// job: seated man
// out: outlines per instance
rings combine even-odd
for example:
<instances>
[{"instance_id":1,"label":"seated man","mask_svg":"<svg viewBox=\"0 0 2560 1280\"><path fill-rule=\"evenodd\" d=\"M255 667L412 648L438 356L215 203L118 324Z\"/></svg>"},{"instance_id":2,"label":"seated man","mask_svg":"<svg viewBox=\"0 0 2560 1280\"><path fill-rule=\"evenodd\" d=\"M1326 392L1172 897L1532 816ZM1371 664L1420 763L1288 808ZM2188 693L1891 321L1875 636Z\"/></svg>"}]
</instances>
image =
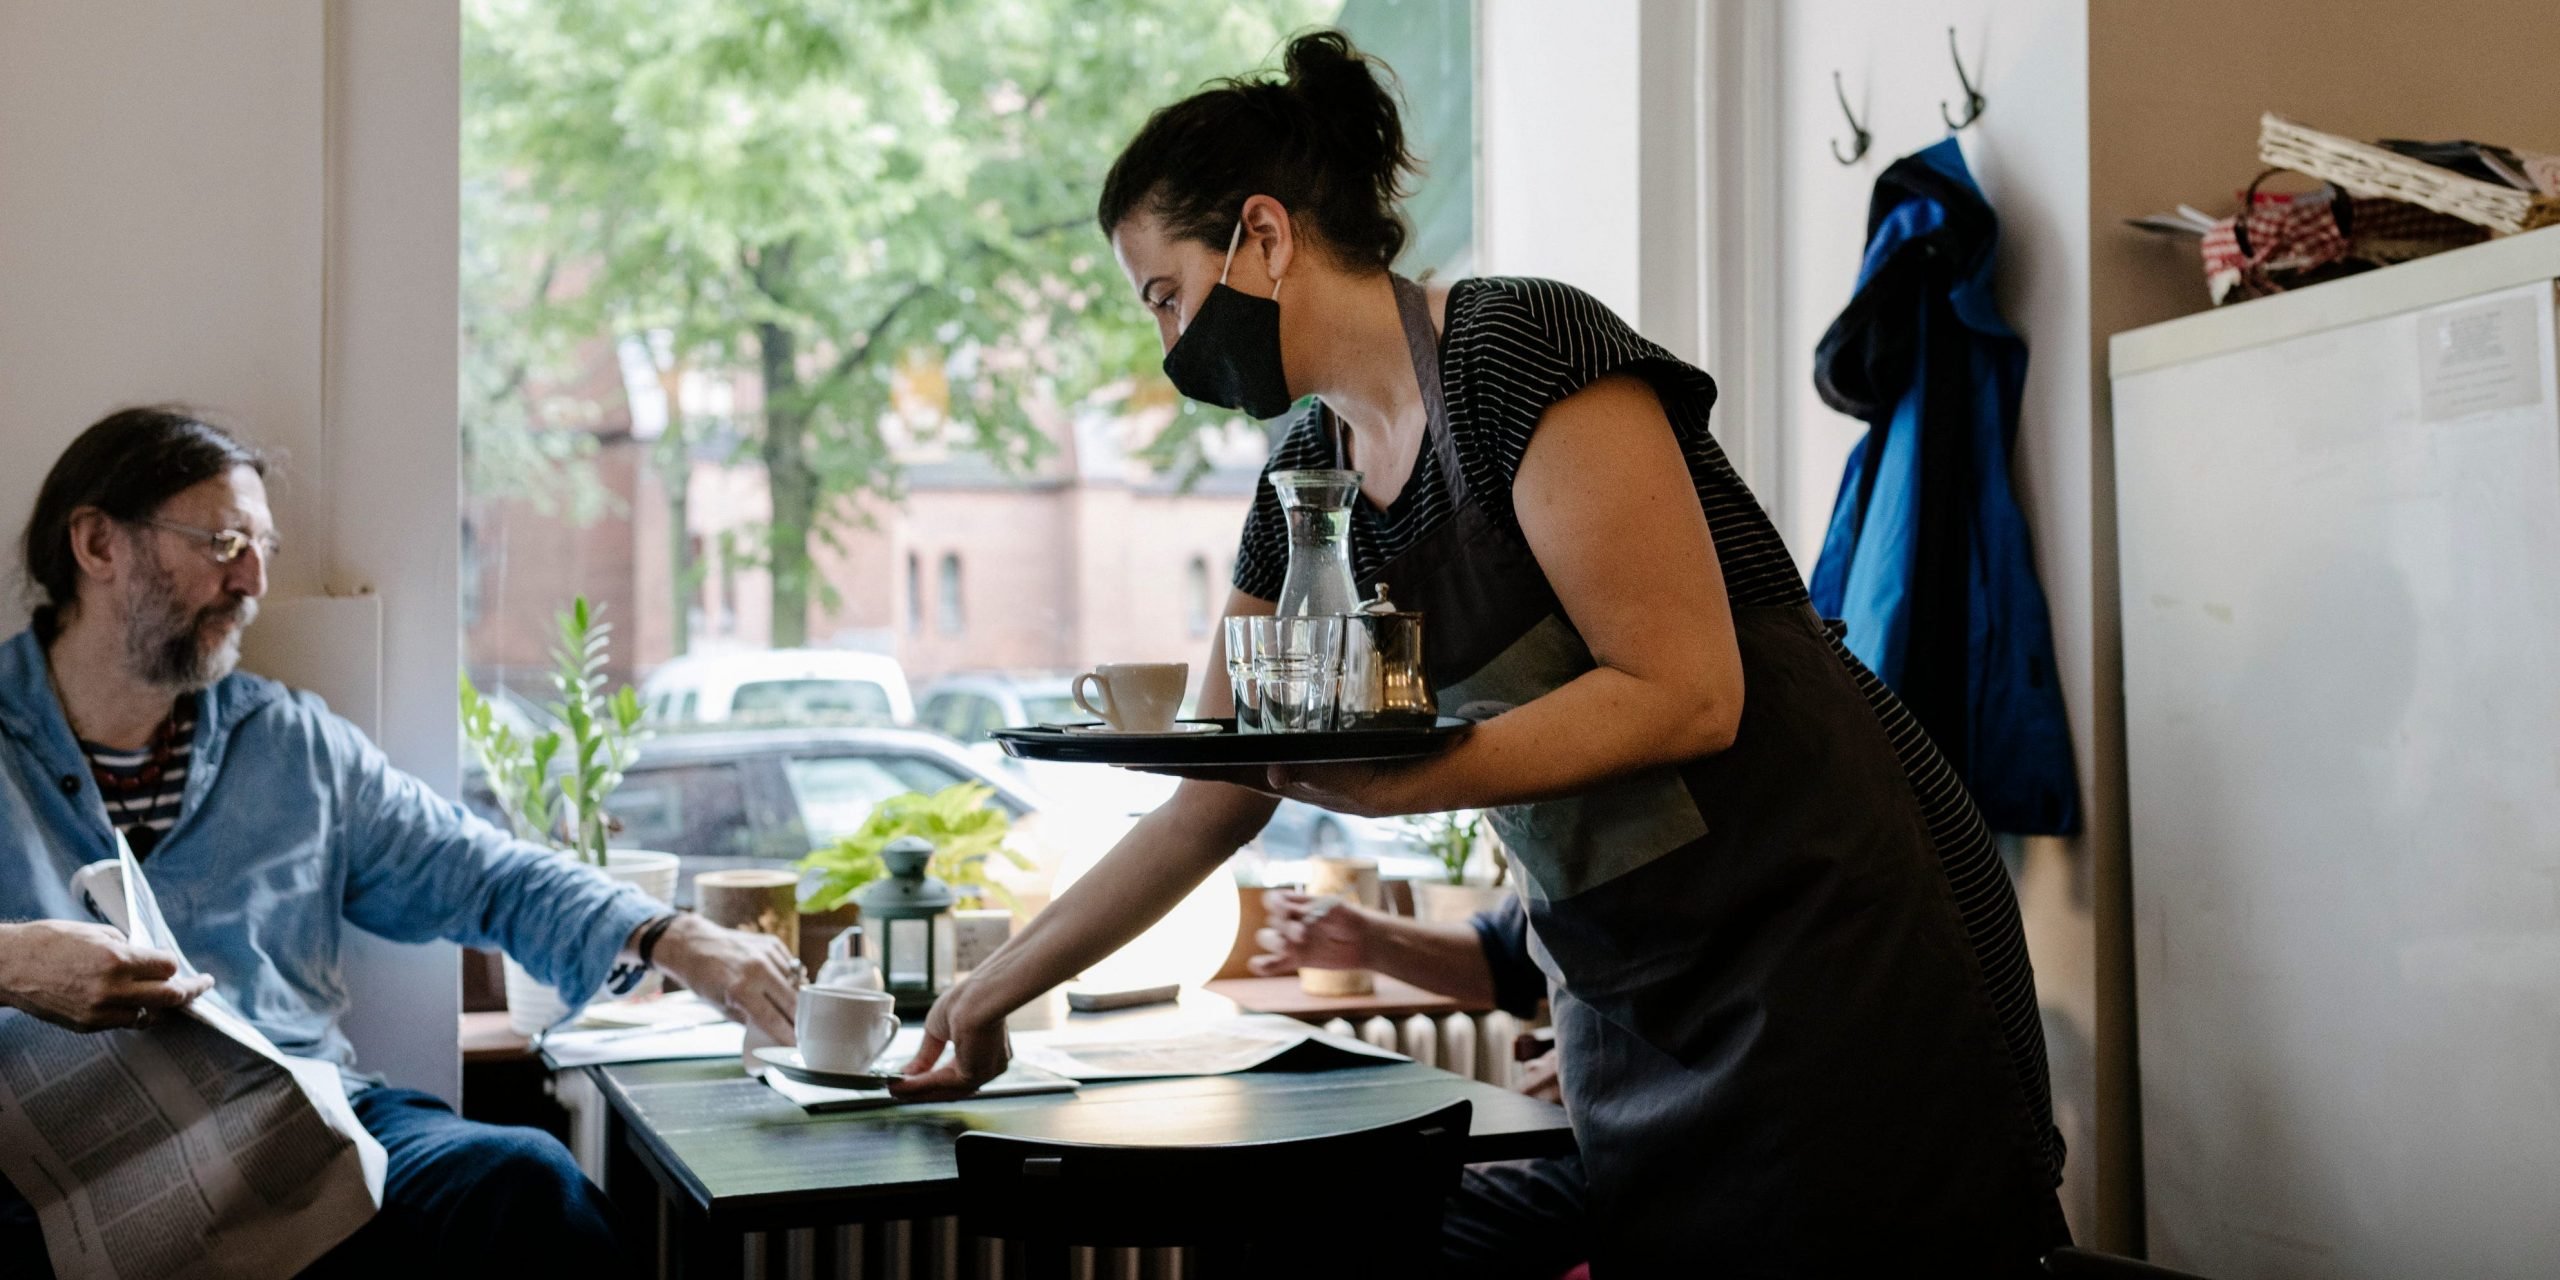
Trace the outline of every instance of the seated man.
<instances>
[{"instance_id":1,"label":"seated man","mask_svg":"<svg viewBox=\"0 0 2560 1280\"><path fill-rule=\"evenodd\" d=\"M1250 961L1255 972L1266 975L1294 972L1299 967L1371 969L1437 993L1531 1018L1547 994L1546 977L1529 955L1526 913L1516 895L1464 925L1428 923L1346 903L1311 911L1317 900L1299 892L1275 890L1265 895L1266 922L1255 938L1264 952ZM1586 1189L1579 1158L1567 1156L1468 1165L1444 1213L1441 1250L1443 1272L1452 1276L1554 1280L1587 1258ZM1551 1049L1525 1071L1519 1091L1560 1103L1557 1051Z\"/></svg>"},{"instance_id":2,"label":"seated man","mask_svg":"<svg viewBox=\"0 0 2560 1280\"><path fill-rule=\"evenodd\" d=\"M516 841L392 766L362 734L312 696L232 670L276 549L260 454L220 429L167 409L114 413L79 436L46 477L24 536L25 571L42 600L31 627L0 646L0 1005L77 1030L146 1027L217 983L234 1007L285 1052L338 1063L358 1116L389 1154L382 1212L312 1270L329 1274L457 1274L495 1258L524 1273L612 1273L620 1253L603 1196L547 1134L463 1121L432 1097L362 1074L338 1022L349 1006L338 963L347 924L399 941L447 940L502 949L574 1001L654 965L738 1018L787 1039L799 965L777 939L712 927L555 853ZM127 834L180 945L205 978L178 980L172 961L89 919L66 882L79 866L113 856L115 829ZM0 1181L0 1276L48 1275L42 1236L26 1201Z\"/></svg>"}]
</instances>

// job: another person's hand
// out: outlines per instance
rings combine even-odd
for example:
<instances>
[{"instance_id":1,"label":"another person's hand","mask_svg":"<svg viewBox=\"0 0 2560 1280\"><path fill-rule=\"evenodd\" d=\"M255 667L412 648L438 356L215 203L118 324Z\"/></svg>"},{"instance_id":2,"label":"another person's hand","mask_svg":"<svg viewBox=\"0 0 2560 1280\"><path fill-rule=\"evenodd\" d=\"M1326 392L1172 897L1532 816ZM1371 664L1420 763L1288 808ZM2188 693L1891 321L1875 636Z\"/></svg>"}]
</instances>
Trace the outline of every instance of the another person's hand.
<instances>
[{"instance_id":1,"label":"another person's hand","mask_svg":"<svg viewBox=\"0 0 2560 1280\"><path fill-rule=\"evenodd\" d=\"M1560 1050L1550 1048L1544 1054L1524 1064L1515 1090L1525 1095L1561 1105Z\"/></svg>"},{"instance_id":2,"label":"another person's hand","mask_svg":"<svg viewBox=\"0 0 2560 1280\"><path fill-rule=\"evenodd\" d=\"M210 975L179 976L176 956L133 944L118 930L104 924L57 920L37 920L0 926L0 1003L73 1030L87 1032L145 1026L163 1013L183 1007L214 985Z\"/></svg>"},{"instance_id":3,"label":"another person's hand","mask_svg":"<svg viewBox=\"0 0 2560 1280\"><path fill-rule=\"evenodd\" d=\"M963 981L937 1000L927 1016L918 1052L904 1069L904 1077L889 1086L890 1094L903 1099L927 1101L966 1097L1004 1071L1010 1060L1009 1041L1001 1017L986 1018L969 1009L969 984ZM952 1051L948 1061L942 1061L946 1044Z\"/></svg>"},{"instance_id":4,"label":"another person's hand","mask_svg":"<svg viewBox=\"0 0 2560 1280\"><path fill-rule=\"evenodd\" d=\"M1354 969L1370 967L1367 954L1371 921L1363 908L1333 896L1317 897L1293 890L1270 890L1264 896L1265 922L1254 937L1262 952L1247 962L1254 973L1269 976L1296 972L1299 968Z\"/></svg>"},{"instance_id":5,"label":"another person's hand","mask_svg":"<svg viewBox=\"0 0 2560 1280\"><path fill-rule=\"evenodd\" d=\"M802 974L799 960L778 937L724 928L686 912L669 924L651 954L653 964L733 1019L752 1026L782 1045L795 1042L793 1026Z\"/></svg>"}]
</instances>

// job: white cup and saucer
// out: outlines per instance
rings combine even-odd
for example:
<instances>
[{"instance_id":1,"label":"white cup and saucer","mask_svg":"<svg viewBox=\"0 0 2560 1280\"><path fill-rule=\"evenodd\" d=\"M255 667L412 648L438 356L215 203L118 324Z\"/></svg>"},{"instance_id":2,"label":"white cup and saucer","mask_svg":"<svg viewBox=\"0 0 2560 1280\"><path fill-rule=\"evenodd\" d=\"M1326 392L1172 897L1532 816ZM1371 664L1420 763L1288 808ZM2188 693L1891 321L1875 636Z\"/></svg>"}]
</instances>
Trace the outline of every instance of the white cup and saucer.
<instances>
[{"instance_id":1,"label":"white cup and saucer","mask_svg":"<svg viewBox=\"0 0 2560 1280\"><path fill-rule=\"evenodd\" d=\"M807 985L798 992L795 1028L798 1045L759 1044L749 1047L749 1058L800 1083L834 1088L881 1089L901 1078L894 1072L879 1072L877 1060L902 1027L891 994L878 990Z\"/></svg>"},{"instance_id":2,"label":"white cup and saucer","mask_svg":"<svg viewBox=\"0 0 2560 1280\"><path fill-rule=\"evenodd\" d=\"M1178 736L1217 732L1222 726L1209 722L1180 721L1177 717L1188 686L1188 663L1109 663L1075 677L1070 693L1078 707L1102 720L1102 724L1069 726L1067 733L1116 736Z\"/></svg>"}]
</instances>

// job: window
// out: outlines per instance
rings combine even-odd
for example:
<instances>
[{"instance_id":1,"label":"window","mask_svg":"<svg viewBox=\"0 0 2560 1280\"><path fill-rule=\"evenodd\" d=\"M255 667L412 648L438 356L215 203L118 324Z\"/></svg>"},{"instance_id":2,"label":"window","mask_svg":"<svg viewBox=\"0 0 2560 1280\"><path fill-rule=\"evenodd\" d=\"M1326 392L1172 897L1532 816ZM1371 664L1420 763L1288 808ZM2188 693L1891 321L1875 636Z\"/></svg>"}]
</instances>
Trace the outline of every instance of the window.
<instances>
[{"instance_id":1,"label":"window","mask_svg":"<svg viewBox=\"0 0 2560 1280\"><path fill-rule=\"evenodd\" d=\"M905 556L905 629L909 635L921 634L925 613L924 590L920 555L911 551Z\"/></svg>"},{"instance_id":2,"label":"window","mask_svg":"<svg viewBox=\"0 0 2560 1280\"><path fill-rule=\"evenodd\" d=\"M1205 557L1195 556L1189 562L1186 572L1186 628L1194 639L1208 635L1213 610L1209 569Z\"/></svg>"},{"instance_id":3,"label":"window","mask_svg":"<svg viewBox=\"0 0 2560 1280\"><path fill-rule=\"evenodd\" d=\"M897 23L850 23L818 0L703 0L674 9L624 5L605 27L594 6L463 0L460 308L467 666L480 689L547 702L555 614L584 595L613 627L605 681L637 686L682 657L684 681L650 688L651 737L612 806L635 839L700 842L714 804L658 769L732 767L763 850L799 842L794 790L838 832L891 788L940 787L977 768L990 726L1081 721L1062 676L1105 662L1187 656L1199 677L1269 440L1257 423L1179 398L1162 374L1155 329L1092 220L1100 175L1153 111L1212 79L1267 67L1290 32L1330 22L1396 69L1425 179L1404 210L1415 231L1397 268L1412 275L1465 272L1475 236L1473 0L1223 0L1169 38L1132 39L1137 24L1170 21L1155 0L1030 5L974 0L905 6ZM971 752L908 766L816 753L780 777L812 724L885 723L914 707ZM856 650L896 669L773 665L765 650ZM721 723L718 760L684 729Z\"/></svg>"},{"instance_id":4,"label":"window","mask_svg":"<svg viewBox=\"0 0 2560 1280\"><path fill-rule=\"evenodd\" d=\"M826 844L856 832L881 800L910 791L934 792L964 780L962 774L934 760L914 755L884 755L876 756L832 756L792 759L784 767L812 845Z\"/></svg>"},{"instance_id":5,"label":"window","mask_svg":"<svg viewBox=\"0 0 2560 1280\"><path fill-rule=\"evenodd\" d=\"M739 767L732 763L633 769L614 794L612 812L623 828L611 842L616 846L675 852L688 857L744 857L754 854L754 834L747 817L744 786Z\"/></svg>"},{"instance_id":6,"label":"window","mask_svg":"<svg viewBox=\"0 0 2560 1280\"><path fill-rule=\"evenodd\" d=\"M957 553L945 553L941 559L937 577L938 628L945 636L956 636L964 632L966 621L961 562Z\"/></svg>"},{"instance_id":7,"label":"window","mask_svg":"<svg viewBox=\"0 0 2560 1280\"><path fill-rule=\"evenodd\" d=\"M879 684L854 680L800 679L759 681L740 685L732 698L731 720L783 724L835 723L888 724L894 717L888 692Z\"/></svg>"}]
</instances>

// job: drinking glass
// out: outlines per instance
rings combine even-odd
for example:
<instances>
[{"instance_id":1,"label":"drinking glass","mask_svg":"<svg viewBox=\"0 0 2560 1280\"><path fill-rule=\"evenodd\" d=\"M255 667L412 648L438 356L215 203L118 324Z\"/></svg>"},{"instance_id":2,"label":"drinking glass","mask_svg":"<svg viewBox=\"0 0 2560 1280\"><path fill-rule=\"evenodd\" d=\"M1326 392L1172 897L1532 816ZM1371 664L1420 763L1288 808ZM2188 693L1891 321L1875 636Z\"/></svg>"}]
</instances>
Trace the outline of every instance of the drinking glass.
<instances>
[{"instance_id":1,"label":"drinking glass","mask_svg":"<svg viewBox=\"0 0 2560 1280\"><path fill-rule=\"evenodd\" d=\"M1332 729L1342 662L1342 617L1333 615L1283 617L1256 617L1249 626L1252 645L1251 677L1255 685L1264 732L1305 732Z\"/></svg>"},{"instance_id":2,"label":"drinking glass","mask_svg":"<svg viewBox=\"0 0 2560 1280\"><path fill-rule=\"evenodd\" d=\"M1231 686L1238 733L1256 733L1264 731L1257 686L1252 673L1253 636L1251 624L1255 619L1250 616L1232 616L1224 619L1224 659Z\"/></svg>"}]
</instances>

